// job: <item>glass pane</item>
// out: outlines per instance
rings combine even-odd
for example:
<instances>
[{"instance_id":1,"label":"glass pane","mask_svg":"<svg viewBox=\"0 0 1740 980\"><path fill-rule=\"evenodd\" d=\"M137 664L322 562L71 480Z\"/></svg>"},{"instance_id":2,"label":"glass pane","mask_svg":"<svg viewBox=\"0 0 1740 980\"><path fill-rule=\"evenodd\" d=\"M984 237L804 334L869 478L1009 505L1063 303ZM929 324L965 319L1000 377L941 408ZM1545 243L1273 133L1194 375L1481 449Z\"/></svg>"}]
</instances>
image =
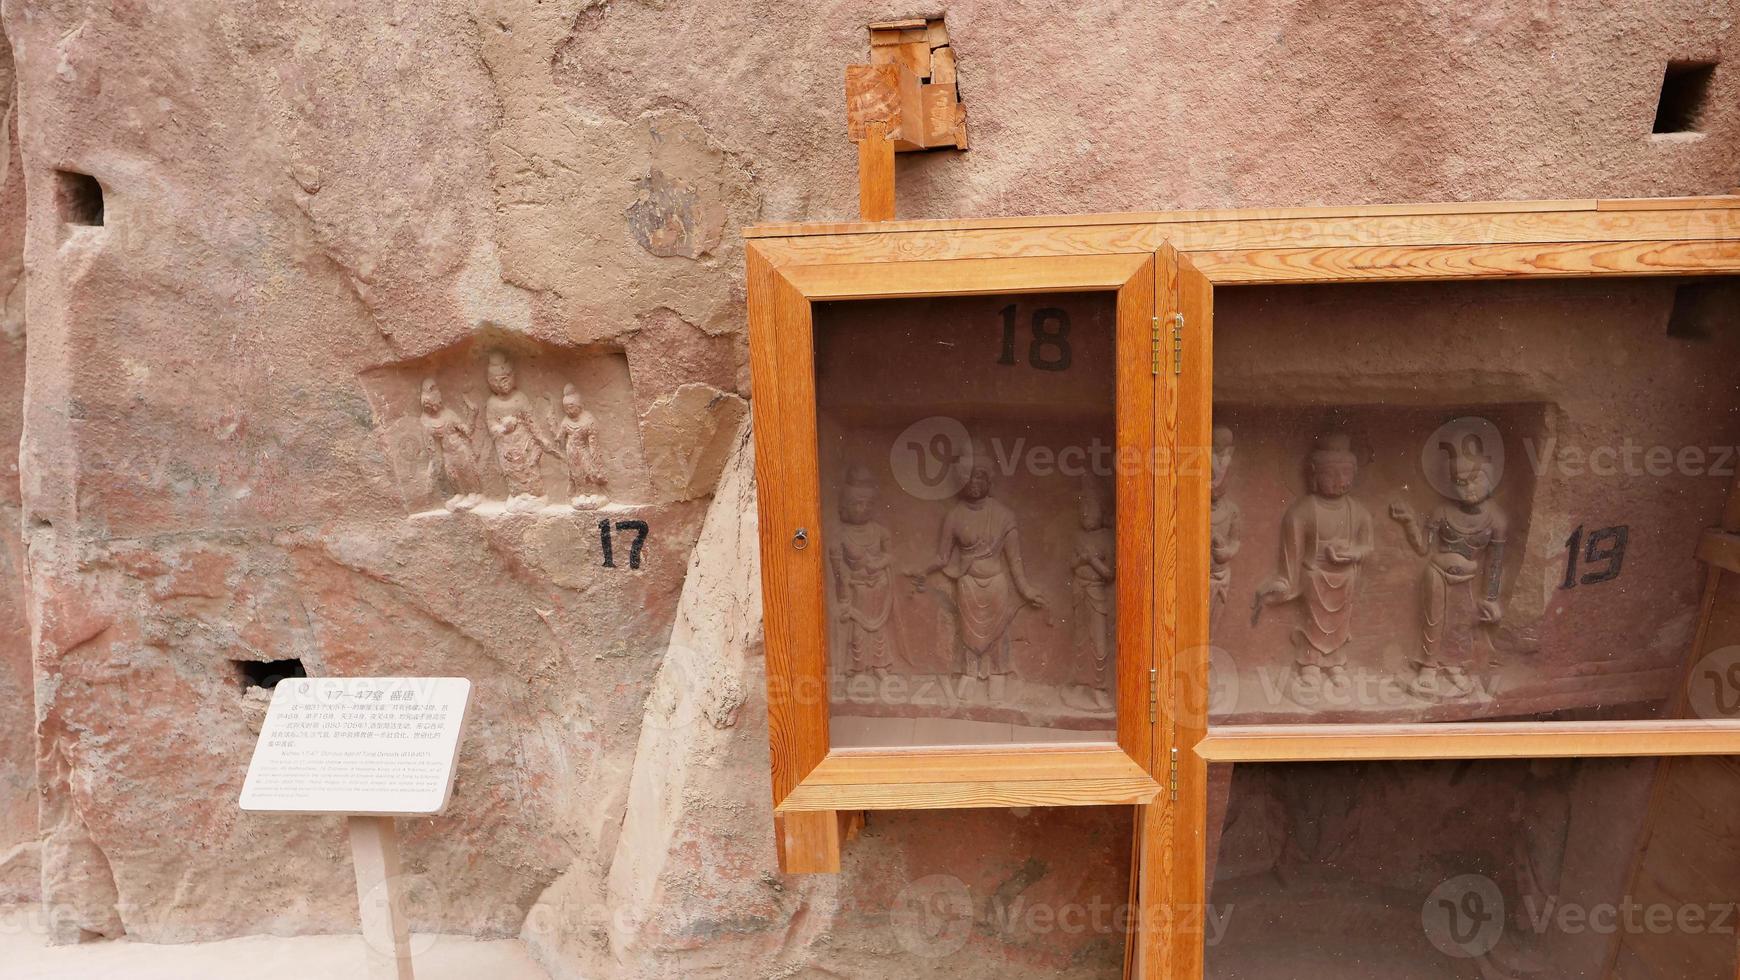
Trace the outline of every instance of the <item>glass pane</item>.
<instances>
[{"instance_id":1,"label":"glass pane","mask_svg":"<svg viewBox=\"0 0 1740 980\"><path fill-rule=\"evenodd\" d=\"M1647 719L1666 716L1684 684L1706 571L1692 557L1701 533L1721 518L1740 442L1740 299L1733 281L1631 280L1220 288L1216 293L1214 397L1215 435L1211 625L1212 723L1436 721L1535 718Z\"/></svg>"},{"instance_id":2,"label":"glass pane","mask_svg":"<svg viewBox=\"0 0 1740 980\"><path fill-rule=\"evenodd\" d=\"M1259 980L1305 977L1396 980L1469 978L1731 980L1736 974L1736 901L1740 896L1740 767L1728 758L1686 758L1216 766L1211 769L1209 905L1204 935L1207 978Z\"/></svg>"},{"instance_id":3,"label":"glass pane","mask_svg":"<svg viewBox=\"0 0 1740 980\"><path fill-rule=\"evenodd\" d=\"M1107 807L878 811L876 833L900 848L847 850L845 859L853 887L841 889L833 919L839 937L852 927L895 939L864 950L860 966L832 975L942 980L995 976L1004 980L1117 980L1122 977L1128 934L1136 916L1130 902L1131 808ZM963 841L999 841L994 853ZM831 975L812 967L805 978Z\"/></svg>"},{"instance_id":4,"label":"glass pane","mask_svg":"<svg viewBox=\"0 0 1740 980\"><path fill-rule=\"evenodd\" d=\"M832 743L836 746L968 744L1112 739L1115 731L1114 385L1115 293L1081 293L817 304L815 354L828 609Z\"/></svg>"}]
</instances>

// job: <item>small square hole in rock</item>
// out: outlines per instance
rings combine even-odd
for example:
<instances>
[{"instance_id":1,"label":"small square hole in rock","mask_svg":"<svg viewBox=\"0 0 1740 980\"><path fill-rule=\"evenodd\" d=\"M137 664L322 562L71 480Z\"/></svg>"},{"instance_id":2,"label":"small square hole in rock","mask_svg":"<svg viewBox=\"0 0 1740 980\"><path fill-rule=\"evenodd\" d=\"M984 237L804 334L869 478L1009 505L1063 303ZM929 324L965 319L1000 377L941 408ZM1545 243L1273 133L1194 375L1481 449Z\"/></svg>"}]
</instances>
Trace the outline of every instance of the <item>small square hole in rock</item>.
<instances>
[{"instance_id":1,"label":"small square hole in rock","mask_svg":"<svg viewBox=\"0 0 1740 980\"><path fill-rule=\"evenodd\" d=\"M1740 284L1740 278L1719 277L1677 285L1667 326L1667 336L1681 339L1709 340L1720 332L1735 330L1740 323L1740 305L1736 305L1736 284Z\"/></svg>"},{"instance_id":2,"label":"small square hole in rock","mask_svg":"<svg viewBox=\"0 0 1740 980\"><path fill-rule=\"evenodd\" d=\"M244 690L256 687L271 690L282 680L292 678L303 678L308 676L301 660L294 658L285 660L267 661L231 660L236 669L239 681Z\"/></svg>"},{"instance_id":3,"label":"small square hole in rock","mask_svg":"<svg viewBox=\"0 0 1740 980\"><path fill-rule=\"evenodd\" d=\"M90 226L102 226L105 222L105 209L103 191L97 179L90 175L73 171L56 171L56 202L60 218L66 224Z\"/></svg>"},{"instance_id":4,"label":"small square hole in rock","mask_svg":"<svg viewBox=\"0 0 1740 980\"><path fill-rule=\"evenodd\" d=\"M1712 62L1675 61L1668 64L1664 74L1653 130L1656 134L1695 132L1699 129L1706 106L1716 65Z\"/></svg>"}]
</instances>

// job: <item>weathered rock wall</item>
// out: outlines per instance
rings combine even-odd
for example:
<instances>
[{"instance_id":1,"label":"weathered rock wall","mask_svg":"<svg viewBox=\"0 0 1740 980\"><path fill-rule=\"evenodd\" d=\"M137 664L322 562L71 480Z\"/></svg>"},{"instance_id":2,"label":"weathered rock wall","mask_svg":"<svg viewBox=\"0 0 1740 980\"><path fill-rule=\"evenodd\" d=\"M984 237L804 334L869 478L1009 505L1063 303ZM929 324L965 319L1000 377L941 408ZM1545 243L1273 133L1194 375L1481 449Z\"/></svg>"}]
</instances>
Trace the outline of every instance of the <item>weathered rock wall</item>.
<instances>
[{"instance_id":1,"label":"weathered rock wall","mask_svg":"<svg viewBox=\"0 0 1740 980\"><path fill-rule=\"evenodd\" d=\"M1120 903L1126 890L1127 816L1116 811L916 814L876 819L839 879L782 878L770 845L747 449L740 229L758 220L840 219L855 213L854 154L843 133L842 66L864 58L866 22L929 10L853 4L340 0L163 3L7 0L0 8L17 67L19 154L0 186L0 294L9 243L22 226L31 340L23 389L22 497L0 492L0 522L24 529L35 715L26 717L0 600L0 849L16 838L33 768L41 790L42 889L61 939L128 934L148 940L355 928L339 821L242 815L233 805L263 704L259 665L298 660L310 673L459 673L475 679L477 701L452 812L405 825L418 927L526 936L565 975L1115 975L1119 957L1111 929L1065 934L993 917L947 941L889 917L898 896L962 881L980 903ZM1735 186L1740 75L1719 73L1702 137L1650 137L1659 76L1668 60L1732 54L1733 0L1674 0L1637 6L1534 0L1470 6L1212 2L1063 5L967 1L947 9L975 149L900 160L903 217L1380 201L1723 192ZM588 402L613 479L610 513L570 509L562 459L533 464L550 506L513 512L495 440L464 438L483 472L474 509L445 511L464 468L426 439L420 387L428 376L465 426L487 420L490 351L509 351L534 425L556 432L564 383ZM23 332L11 290L0 382ZM640 568L627 561L627 521L648 526ZM610 520L617 561L604 566L598 520ZM90 223L88 182L101 184L103 223Z\"/></svg>"},{"instance_id":2,"label":"weathered rock wall","mask_svg":"<svg viewBox=\"0 0 1740 980\"><path fill-rule=\"evenodd\" d=\"M10 49L0 52L0 91L5 92L6 108L0 134L4 141L4 164L0 164L0 902L35 899L39 892L39 858L33 726L33 691L29 629L25 618L19 484L16 452L22 421L22 393L24 378L24 183L17 136L17 98Z\"/></svg>"}]
</instances>

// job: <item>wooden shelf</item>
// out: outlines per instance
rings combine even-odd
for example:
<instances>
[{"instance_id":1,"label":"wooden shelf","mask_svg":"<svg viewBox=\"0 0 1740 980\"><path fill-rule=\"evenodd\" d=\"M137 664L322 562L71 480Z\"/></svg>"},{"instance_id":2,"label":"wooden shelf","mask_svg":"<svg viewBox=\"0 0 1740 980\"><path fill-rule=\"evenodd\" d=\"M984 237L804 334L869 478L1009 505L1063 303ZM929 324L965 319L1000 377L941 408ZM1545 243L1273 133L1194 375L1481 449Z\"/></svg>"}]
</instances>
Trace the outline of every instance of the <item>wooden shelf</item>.
<instances>
[{"instance_id":1,"label":"wooden shelf","mask_svg":"<svg viewBox=\"0 0 1740 980\"><path fill-rule=\"evenodd\" d=\"M1675 721L1421 724L1224 726L1213 728L1195 747L1196 754L1209 763L1244 763L1389 760L1503 759L1701 755L1740 755L1740 719Z\"/></svg>"},{"instance_id":2,"label":"wooden shelf","mask_svg":"<svg viewBox=\"0 0 1740 980\"><path fill-rule=\"evenodd\" d=\"M778 812L846 810L1138 804L1153 801L1160 785L1134 760L1117 747L1064 745L924 748L920 749L835 749L778 804Z\"/></svg>"}]
</instances>

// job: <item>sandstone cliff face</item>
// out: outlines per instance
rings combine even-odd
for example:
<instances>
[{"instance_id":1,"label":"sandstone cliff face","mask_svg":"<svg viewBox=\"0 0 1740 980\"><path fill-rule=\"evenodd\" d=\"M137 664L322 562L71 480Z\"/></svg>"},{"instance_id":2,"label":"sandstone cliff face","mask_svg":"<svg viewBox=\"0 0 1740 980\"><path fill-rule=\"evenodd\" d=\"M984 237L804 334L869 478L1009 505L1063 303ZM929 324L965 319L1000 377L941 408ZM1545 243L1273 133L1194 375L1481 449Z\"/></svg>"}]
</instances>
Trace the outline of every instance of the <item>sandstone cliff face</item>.
<instances>
[{"instance_id":1,"label":"sandstone cliff face","mask_svg":"<svg viewBox=\"0 0 1740 980\"><path fill-rule=\"evenodd\" d=\"M867 21L928 11L884 6L491 0L127 3L7 0L0 9L18 75L0 223L0 440L20 438L21 475L1 473L0 598L0 892L41 853L41 890L62 940L127 934L150 941L355 928L340 822L240 814L234 804L264 701L259 680L295 660L310 673L452 673L474 679L476 703L452 811L404 826L417 928L525 936L562 976L1109 976L1121 962L1116 931L1037 929L1014 904L1118 904L1126 893L1127 815L1113 811L913 814L875 819L839 878L780 877L770 843L744 341L741 228L758 220L841 219L855 214L854 152L843 136L842 66L863 59ZM1014 5L973 0L947 9L975 149L900 160L902 217L1413 200L1714 193L1735 187L1737 75L1720 73L1703 137L1649 137L1664 63L1733 53L1735 5L1688 0L1632 6L1526 0L1484 5L1172 4ZM497 442L477 434L478 506L447 511L465 479L425 425L424 378L468 426L487 421L489 354L505 350L537 424L554 440L567 383L595 414L611 509L572 508L562 454L529 464L550 505L517 512ZM958 880L970 889L981 919L961 936L939 936L889 913Z\"/></svg>"},{"instance_id":2,"label":"sandstone cliff face","mask_svg":"<svg viewBox=\"0 0 1740 980\"><path fill-rule=\"evenodd\" d=\"M33 699L30 644L24 606L23 561L16 448L21 422L24 369L24 184L17 137L16 89L9 50L0 54L0 87L6 94L4 165L0 175L0 317L0 409L0 577L0 902L35 899L39 892L39 848L36 835L38 799L36 789L32 716Z\"/></svg>"}]
</instances>

